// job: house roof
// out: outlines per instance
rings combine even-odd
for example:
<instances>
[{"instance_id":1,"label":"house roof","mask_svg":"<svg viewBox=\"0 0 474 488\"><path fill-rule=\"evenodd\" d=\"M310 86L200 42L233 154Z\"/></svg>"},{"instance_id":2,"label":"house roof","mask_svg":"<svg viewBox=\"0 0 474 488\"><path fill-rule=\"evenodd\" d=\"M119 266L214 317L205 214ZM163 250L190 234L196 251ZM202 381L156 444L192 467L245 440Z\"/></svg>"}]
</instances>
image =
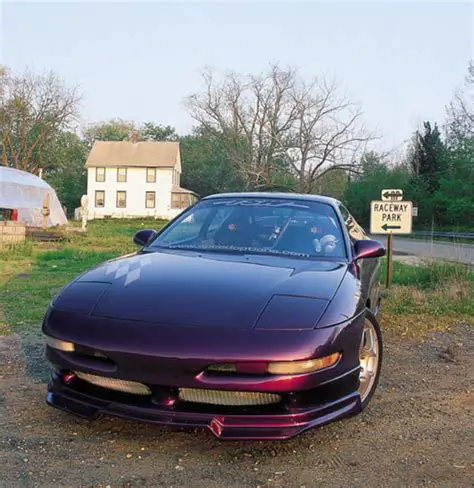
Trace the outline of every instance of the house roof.
<instances>
[{"instance_id":1,"label":"house roof","mask_svg":"<svg viewBox=\"0 0 474 488\"><path fill-rule=\"evenodd\" d=\"M179 142L165 141L142 141L134 143L129 141L95 141L86 162L86 167L116 167L120 166L135 167L163 167L172 168L176 166L180 167L180 159Z\"/></svg>"},{"instance_id":2,"label":"house roof","mask_svg":"<svg viewBox=\"0 0 474 488\"><path fill-rule=\"evenodd\" d=\"M181 193L192 194L196 196L200 196L195 192L193 191L179 186L173 185L172 188L172 193Z\"/></svg>"}]
</instances>

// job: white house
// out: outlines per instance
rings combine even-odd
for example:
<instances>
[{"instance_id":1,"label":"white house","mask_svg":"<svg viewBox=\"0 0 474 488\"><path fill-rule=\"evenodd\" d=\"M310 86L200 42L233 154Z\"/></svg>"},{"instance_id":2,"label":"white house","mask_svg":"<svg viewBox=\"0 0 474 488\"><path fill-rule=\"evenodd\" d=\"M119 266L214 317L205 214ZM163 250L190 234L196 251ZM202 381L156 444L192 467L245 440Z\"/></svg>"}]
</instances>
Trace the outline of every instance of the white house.
<instances>
[{"instance_id":1,"label":"white house","mask_svg":"<svg viewBox=\"0 0 474 488\"><path fill-rule=\"evenodd\" d=\"M87 173L88 219L111 217L119 218L138 217L172 218L197 200L197 196L194 192L180 187L181 165L179 142L165 141L161 142L147 141L137 141L95 141L86 163Z\"/></svg>"}]
</instances>

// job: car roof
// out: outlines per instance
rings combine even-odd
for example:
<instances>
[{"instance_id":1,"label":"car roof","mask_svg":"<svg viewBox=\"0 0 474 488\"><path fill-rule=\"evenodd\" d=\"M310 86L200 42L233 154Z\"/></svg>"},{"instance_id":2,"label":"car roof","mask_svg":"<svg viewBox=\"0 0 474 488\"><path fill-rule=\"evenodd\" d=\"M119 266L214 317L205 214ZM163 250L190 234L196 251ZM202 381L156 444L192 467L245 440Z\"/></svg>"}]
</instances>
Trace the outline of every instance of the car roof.
<instances>
[{"instance_id":1,"label":"car roof","mask_svg":"<svg viewBox=\"0 0 474 488\"><path fill-rule=\"evenodd\" d=\"M336 207L340 202L333 198L319 195L277 192L235 192L233 193L227 193L215 194L204 197L202 200L225 198L266 198L275 199L298 200L310 201L328 204Z\"/></svg>"}]
</instances>

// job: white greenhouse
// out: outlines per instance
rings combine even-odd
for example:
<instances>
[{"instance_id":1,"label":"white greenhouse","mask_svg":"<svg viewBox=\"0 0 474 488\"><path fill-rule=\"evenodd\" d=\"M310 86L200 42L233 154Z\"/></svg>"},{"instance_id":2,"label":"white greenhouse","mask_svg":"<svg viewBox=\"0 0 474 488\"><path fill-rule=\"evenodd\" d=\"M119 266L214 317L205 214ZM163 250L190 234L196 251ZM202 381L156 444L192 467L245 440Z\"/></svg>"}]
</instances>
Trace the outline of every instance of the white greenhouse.
<instances>
[{"instance_id":1,"label":"white greenhouse","mask_svg":"<svg viewBox=\"0 0 474 488\"><path fill-rule=\"evenodd\" d=\"M54 189L44 180L30 173L10 168L0 166L0 212L4 209L16 211L18 217L18 221L23 222L28 226L37 227L41 227L43 222L43 214L42 212L45 195L49 194L49 201L50 213L48 219L48 226L64 225L67 224L67 219L63 209Z\"/></svg>"}]
</instances>

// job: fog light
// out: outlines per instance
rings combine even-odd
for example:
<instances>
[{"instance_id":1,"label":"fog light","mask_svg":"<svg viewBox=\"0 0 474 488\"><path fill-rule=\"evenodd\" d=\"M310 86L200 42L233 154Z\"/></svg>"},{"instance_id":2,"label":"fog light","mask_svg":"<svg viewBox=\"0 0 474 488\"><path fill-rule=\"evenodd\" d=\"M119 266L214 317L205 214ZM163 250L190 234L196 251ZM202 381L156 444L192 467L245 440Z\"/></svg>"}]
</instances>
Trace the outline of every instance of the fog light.
<instances>
[{"instance_id":1,"label":"fog light","mask_svg":"<svg viewBox=\"0 0 474 488\"><path fill-rule=\"evenodd\" d=\"M75 348L74 343L69 342L58 339L48 336L46 336L46 344L50 347L57 350L65 352L74 352Z\"/></svg>"},{"instance_id":2,"label":"fog light","mask_svg":"<svg viewBox=\"0 0 474 488\"><path fill-rule=\"evenodd\" d=\"M324 369L334 365L340 358L341 354L338 352L328 356L309 360L297 361L289 361L268 363L268 373L279 375L288 375L308 373Z\"/></svg>"}]
</instances>

